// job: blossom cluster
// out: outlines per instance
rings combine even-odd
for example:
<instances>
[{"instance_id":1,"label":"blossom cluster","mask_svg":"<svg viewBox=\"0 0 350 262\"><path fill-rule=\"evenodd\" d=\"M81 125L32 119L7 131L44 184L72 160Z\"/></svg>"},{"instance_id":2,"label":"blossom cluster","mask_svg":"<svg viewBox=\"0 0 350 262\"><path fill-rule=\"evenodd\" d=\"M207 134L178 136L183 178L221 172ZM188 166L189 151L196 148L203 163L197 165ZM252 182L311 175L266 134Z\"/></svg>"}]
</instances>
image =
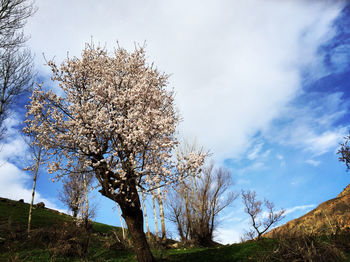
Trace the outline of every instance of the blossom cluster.
<instances>
[{"instance_id":1,"label":"blossom cluster","mask_svg":"<svg viewBox=\"0 0 350 262\"><path fill-rule=\"evenodd\" d=\"M57 179L68 170L73 167L74 159L83 156L85 160L84 165L94 171L105 195L111 198L119 194L127 196L127 202L133 198L129 193L130 184L135 184L144 189L151 188L176 180L178 175L173 172L174 166L171 160L171 154L176 144L175 131L179 118L174 106L174 97L173 92L167 90L168 76L160 72L152 65L147 64L143 48L137 48L131 53L119 47L110 56L105 49L87 45L80 58L69 58L59 66L53 61L47 62L52 71L52 80L57 81L64 95L60 96L51 91L44 91L40 85L34 89L31 98L31 102L27 109L26 132L34 132L38 134L37 141L55 156L50 164L50 172L58 172ZM192 155L183 169L200 164L201 160Z\"/></svg>"}]
</instances>

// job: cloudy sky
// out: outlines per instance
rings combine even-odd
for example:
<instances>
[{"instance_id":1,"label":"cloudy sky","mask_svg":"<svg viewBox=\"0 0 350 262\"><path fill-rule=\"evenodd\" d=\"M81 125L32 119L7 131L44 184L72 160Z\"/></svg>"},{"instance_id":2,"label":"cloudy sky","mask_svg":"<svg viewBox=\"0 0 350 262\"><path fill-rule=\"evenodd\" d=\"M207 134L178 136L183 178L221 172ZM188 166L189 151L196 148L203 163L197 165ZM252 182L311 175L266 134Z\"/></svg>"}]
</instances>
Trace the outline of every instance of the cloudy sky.
<instances>
[{"instance_id":1,"label":"cloudy sky","mask_svg":"<svg viewBox=\"0 0 350 262\"><path fill-rule=\"evenodd\" d=\"M176 102L183 120L179 128L181 135L189 139L195 139L211 151L216 163L229 169L235 182L232 190L250 189L256 191L259 197L269 199L287 210L285 222L305 213L324 201L334 197L349 183L350 179L336 153L342 138L349 131L350 89L350 7L346 7L346 1L278 0L194 1L148 1L82 0L70 1L36 0L38 11L27 23L24 31L32 37L27 44L34 54L39 83L43 81L45 87L57 90L57 85L49 80L50 75L44 59L54 58L58 64L68 56L79 56L86 42L95 41L111 51L118 41L120 46L132 50L137 43L143 45L146 41L146 50L149 61L155 63L159 69L171 75L169 87L174 88L176 95ZM6 122L9 132L0 152L0 196L30 201L31 176L21 170L26 153L26 145L16 131L24 117L23 102L13 109L12 117ZM238 241L243 229L248 227L241 201L237 200L221 217L221 223L215 239L224 243ZM37 189L37 201L43 200L51 207L66 209L56 198L60 185L49 182L49 176L42 170ZM112 208L114 204L97 194L95 198L98 207L96 220L106 223L120 225L118 216Z\"/></svg>"}]
</instances>

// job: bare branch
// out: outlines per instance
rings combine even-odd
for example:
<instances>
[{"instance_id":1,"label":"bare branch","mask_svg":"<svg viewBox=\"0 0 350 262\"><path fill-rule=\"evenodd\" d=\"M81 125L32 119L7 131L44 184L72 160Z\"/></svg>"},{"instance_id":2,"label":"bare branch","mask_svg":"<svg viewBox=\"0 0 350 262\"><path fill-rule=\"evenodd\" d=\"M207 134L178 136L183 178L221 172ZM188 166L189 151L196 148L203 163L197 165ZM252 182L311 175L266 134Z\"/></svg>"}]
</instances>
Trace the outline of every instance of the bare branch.
<instances>
[{"instance_id":1,"label":"bare branch","mask_svg":"<svg viewBox=\"0 0 350 262\"><path fill-rule=\"evenodd\" d=\"M284 217L285 210L276 211L273 203L265 199L264 204L267 210L267 215L263 215L263 207L262 209L263 202L256 199L256 191L248 191L246 192L242 190L241 194L242 196L242 200L244 204L245 208L245 212L250 216L251 220L251 225L253 229L245 233L245 238L252 239L256 238L260 239L263 234L269 230L271 226L281 221Z\"/></svg>"},{"instance_id":2,"label":"bare branch","mask_svg":"<svg viewBox=\"0 0 350 262\"><path fill-rule=\"evenodd\" d=\"M27 39L20 30L22 29L26 22L27 18L34 14L35 10L33 3L28 0L0 0L0 139L3 137L6 131L3 125L3 121L8 117L11 106L16 102L17 98L31 87L34 76L33 67L33 57L28 49L23 49L23 45L27 40Z\"/></svg>"}]
</instances>

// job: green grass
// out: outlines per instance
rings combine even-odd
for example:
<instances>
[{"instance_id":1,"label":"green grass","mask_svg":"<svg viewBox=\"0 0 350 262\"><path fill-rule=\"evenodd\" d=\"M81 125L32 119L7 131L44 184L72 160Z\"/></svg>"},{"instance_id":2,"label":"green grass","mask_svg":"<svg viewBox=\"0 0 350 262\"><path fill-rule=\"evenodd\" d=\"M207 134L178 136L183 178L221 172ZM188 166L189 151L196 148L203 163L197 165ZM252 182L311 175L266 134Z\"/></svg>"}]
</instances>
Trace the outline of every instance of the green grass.
<instances>
[{"instance_id":1,"label":"green grass","mask_svg":"<svg viewBox=\"0 0 350 262\"><path fill-rule=\"evenodd\" d=\"M73 218L66 214L53 210L45 208L35 208L32 212L32 220L31 227L34 235L40 234L41 239L31 239L30 241L26 239L26 233L29 209L29 204L11 200L0 198L0 261L8 261L12 259L15 261L50 261L51 258L53 261L81 261L77 258L72 258L56 257L52 259L52 252L50 252L50 246L47 232L57 231L58 232L65 229L69 231L74 225ZM119 259L111 261L133 261L129 259L134 255L129 251L116 251L103 248L103 243L111 236L113 231L121 233L121 228L112 226L97 222L93 222L92 235L89 251L89 260L96 261L109 261L109 258L114 257Z\"/></svg>"},{"instance_id":2,"label":"green grass","mask_svg":"<svg viewBox=\"0 0 350 262\"><path fill-rule=\"evenodd\" d=\"M29 209L29 204L23 203L17 201L7 200L1 199L0 204L0 222L1 224L5 223L9 223L15 225L23 226L27 225ZM71 221L71 217L65 214L59 214L55 212L51 212L46 209L33 209L32 216L32 227L34 228L51 226L54 223L58 222Z\"/></svg>"},{"instance_id":3,"label":"green grass","mask_svg":"<svg viewBox=\"0 0 350 262\"><path fill-rule=\"evenodd\" d=\"M155 253L156 257L164 259L165 261L178 262L182 261L187 262L205 262L209 261L218 262L222 261L223 262L230 261L234 262L243 261L256 261L256 256L260 253L262 254L268 250L272 249L273 245L273 240L268 240L263 244L256 242L249 242L245 243L222 246L213 248L201 248L181 249L169 250L163 254L159 254Z\"/></svg>"},{"instance_id":4,"label":"green grass","mask_svg":"<svg viewBox=\"0 0 350 262\"><path fill-rule=\"evenodd\" d=\"M33 210L32 219L32 226L33 232L39 236L28 240L26 236L27 219L29 208L29 204L19 202L0 198L0 261L33 261L37 262L44 261L82 261L77 256L73 257L56 255L52 250L55 239L50 238L52 232L59 235L61 231L74 231L75 227L71 216L48 209L42 209L38 208ZM257 261L257 258L264 256L272 251L277 242L276 240L266 239L262 241L253 241L244 243L212 248L188 248L160 250L151 250L158 261L169 262L220 262ZM93 222L92 235L88 253L85 261L136 262L136 256L132 250L121 250L106 247L106 245L115 241L114 232L121 234L121 228L115 227L100 223ZM84 235L73 235L74 236L84 240ZM350 256L348 256L348 261L350 262Z\"/></svg>"},{"instance_id":5,"label":"green grass","mask_svg":"<svg viewBox=\"0 0 350 262\"><path fill-rule=\"evenodd\" d=\"M29 204L11 200L0 198L0 225L6 224L10 224L14 226L26 227L27 225L29 209ZM34 208L32 211L32 217L31 228L35 228L52 227L52 225L59 225L65 222L72 222L73 218L67 214L61 213L55 210L50 209ZM93 231L99 233L106 233L110 232L114 230L121 230L121 228L112 226L97 222L93 222Z\"/></svg>"},{"instance_id":6,"label":"green grass","mask_svg":"<svg viewBox=\"0 0 350 262\"><path fill-rule=\"evenodd\" d=\"M153 254L158 260L165 261L198 261L202 262L209 261L248 261L249 257L259 248L254 242L246 244L240 244L229 246L225 246L218 248L203 248L181 249L159 250L152 250ZM16 259L19 261L49 261L50 259L54 261L81 261L77 258L71 257L53 257L46 243L29 241L13 241L5 248L0 246L0 261L7 261L11 259ZM104 248L102 243L108 236L112 237L111 231L120 232L120 228L107 225L101 223L93 222L93 230L94 236L91 240L88 257L88 261L107 261L130 262L137 261L133 252L129 250L116 250ZM0 237L7 239L9 228L15 232L25 232L27 226L27 222L29 209L29 204L0 198ZM72 223L73 220L71 216L48 209L42 209L38 208L33 210L32 217L32 230L59 228L64 227L68 223Z\"/></svg>"}]
</instances>

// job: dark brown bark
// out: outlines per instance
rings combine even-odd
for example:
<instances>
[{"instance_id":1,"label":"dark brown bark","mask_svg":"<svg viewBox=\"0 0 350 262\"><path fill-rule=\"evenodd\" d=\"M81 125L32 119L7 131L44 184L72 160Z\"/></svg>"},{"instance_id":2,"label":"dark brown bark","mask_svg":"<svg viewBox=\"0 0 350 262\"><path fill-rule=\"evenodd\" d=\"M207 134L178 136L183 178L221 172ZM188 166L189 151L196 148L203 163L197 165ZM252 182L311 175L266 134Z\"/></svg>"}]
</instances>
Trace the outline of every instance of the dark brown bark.
<instances>
[{"instance_id":1,"label":"dark brown bark","mask_svg":"<svg viewBox=\"0 0 350 262\"><path fill-rule=\"evenodd\" d=\"M181 242L183 243L187 241L186 237L185 239L184 231L182 226L182 222L180 220L179 216L177 216L176 219L177 224L178 232L180 236Z\"/></svg>"},{"instance_id":2,"label":"dark brown bark","mask_svg":"<svg viewBox=\"0 0 350 262\"><path fill-rule=\"evenodd\" d=\"M76 209L73 209L73 218L77 218L78 211L77 207Z\"/></svg>"},{"instance_id":3,"label":"dark brown bark","mask_svg":"<svg viewBox=\"0 0 350 262\"><path fill-rule=\"evenodd\" d=\"M122 211L122 215L128 227L129 232L132 238L136 255L139 262L151 262L155 261L155 260L151 252L148 244L146 238L143 228L143 214L141 209L141 205L137 191L135 186L135 188L131 190L135 193L134 197L132 202L130 203L126 201L122 201L122 204L118 202L120 206ZM135 204L132 207L131 203Z\"/></svg>"},{"instance_id":4,"label":"dark brown bark","mask_svg":"<svg viewBox=\"0 0 350 262\"><path fill-rule=\"evenodd\" d=\"M102 163L100 167L96 169L96 177L103 188L99 191L101 194L118 203L122 212L122 216L127 224L128 230L132 238L135 252L139 262L154 262L155 260L150 250L143 228L143 213L141 208L141 204L136 185L135 180L131 179L127 181L121 181L114 185L112 189L118 189L118 193L112 192L110 184L112 183L111 177L115 177L115 174L108 170L106 163ZM129 171L128 177L135 177L134 171Z\"/></svg>"}]
</instances>

